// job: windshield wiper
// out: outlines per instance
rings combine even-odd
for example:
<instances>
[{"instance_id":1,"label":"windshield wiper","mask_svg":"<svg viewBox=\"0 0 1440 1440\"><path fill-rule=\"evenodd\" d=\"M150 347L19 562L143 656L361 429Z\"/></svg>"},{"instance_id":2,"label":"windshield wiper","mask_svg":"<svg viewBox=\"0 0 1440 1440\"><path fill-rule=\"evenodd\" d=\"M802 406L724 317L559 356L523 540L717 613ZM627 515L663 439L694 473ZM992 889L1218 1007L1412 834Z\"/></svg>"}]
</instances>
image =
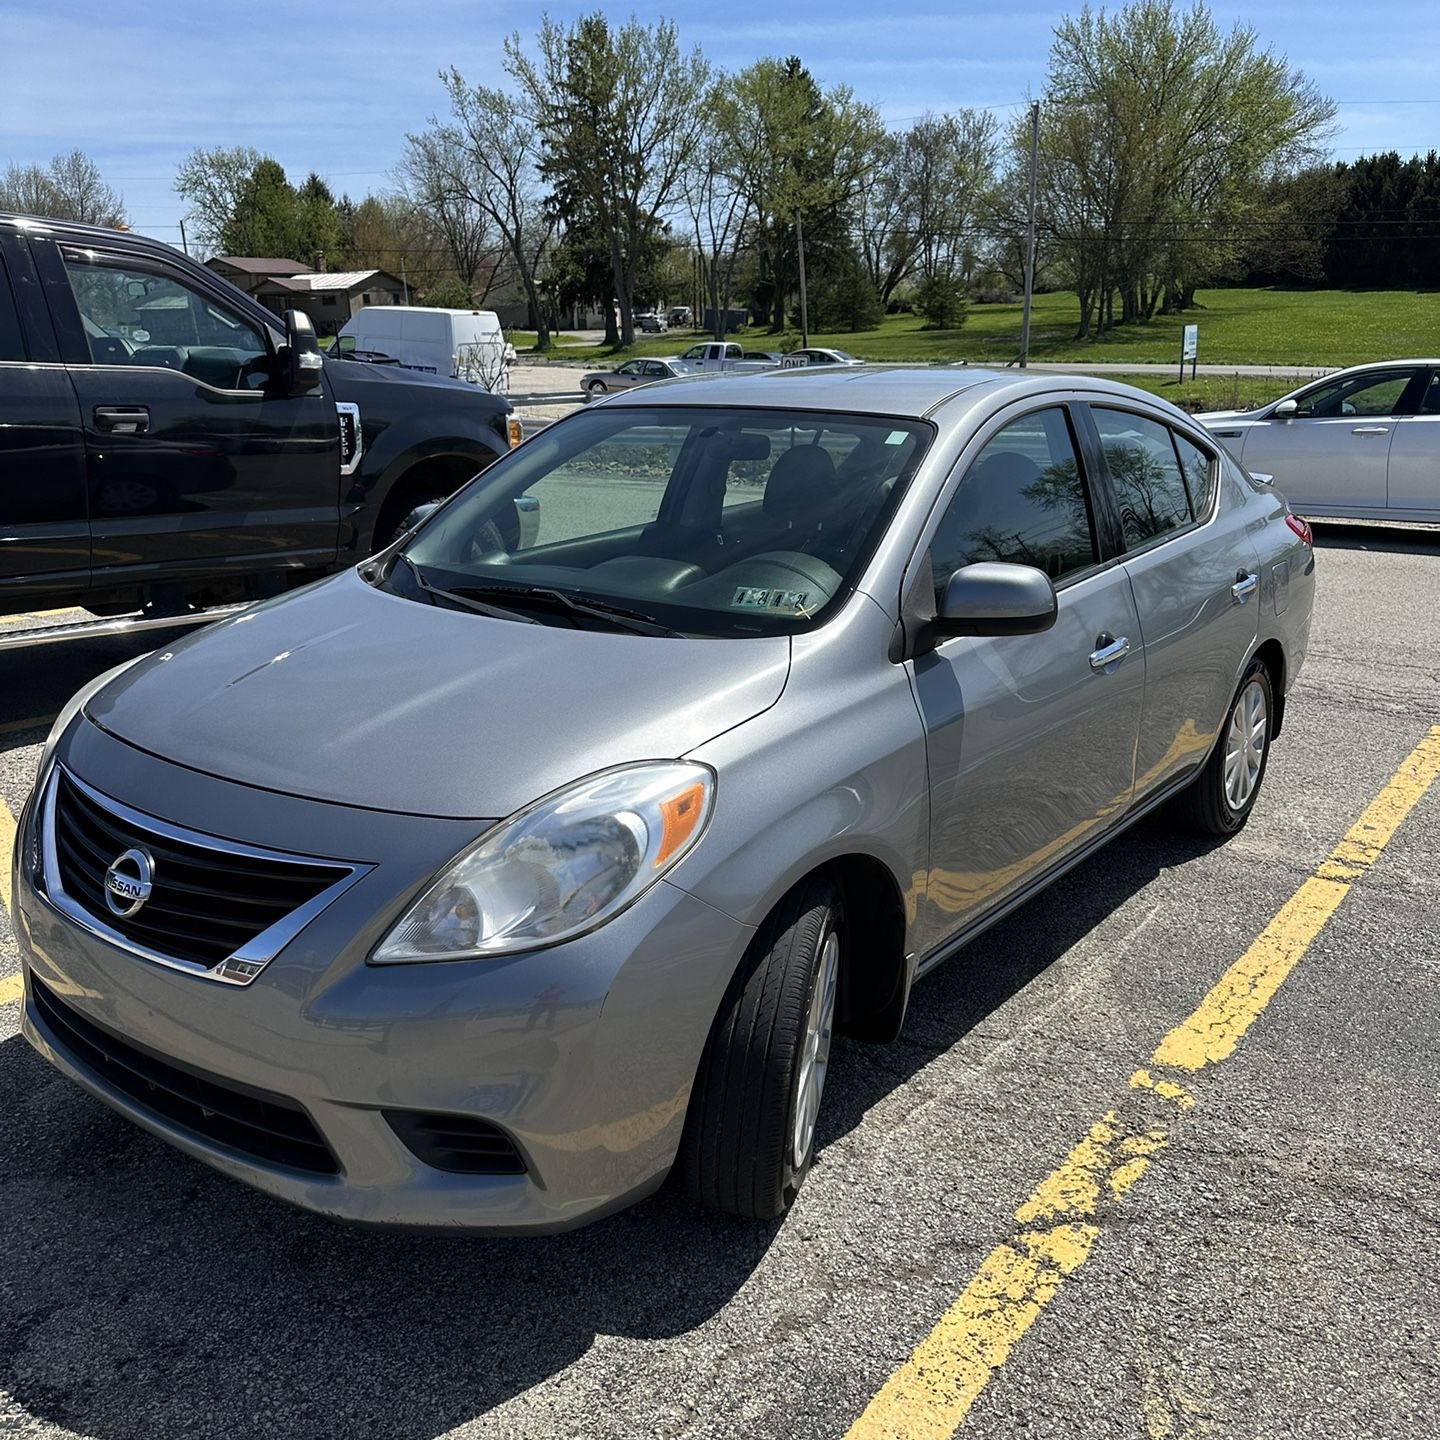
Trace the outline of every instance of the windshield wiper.
<instances>
[{"instance_id":1,"label":"windshield wiper","mask_svg":"<svg viewBox=\"0 0 1440 1440\"><path fill-rule=\"evenodd\" d=\"M529 585L488 584L462 586L448 593L458 596L476 598L483 596L510 598L527 603L538 601L569 613L602 620L619 629L637 634L676 637L682 633L661 623L646 613L588 597L580 597L558 589Z\"/></svg>"},{"instance_id":2,"label":"windshield wiper","mask_svg":"<svg viewBox=\"0 0 1440 1440\"><path fill-rule=\"evenodd\" d=\"M449 590L432 585L424 576L417 565L402 552L396 557L406 565L418 587L430 597L433 605L440 598L459 607L492 618L497 618L530 624L542 623L537 620L512 609L486 603L465 593Z\"/></svg>"}]
</instances>

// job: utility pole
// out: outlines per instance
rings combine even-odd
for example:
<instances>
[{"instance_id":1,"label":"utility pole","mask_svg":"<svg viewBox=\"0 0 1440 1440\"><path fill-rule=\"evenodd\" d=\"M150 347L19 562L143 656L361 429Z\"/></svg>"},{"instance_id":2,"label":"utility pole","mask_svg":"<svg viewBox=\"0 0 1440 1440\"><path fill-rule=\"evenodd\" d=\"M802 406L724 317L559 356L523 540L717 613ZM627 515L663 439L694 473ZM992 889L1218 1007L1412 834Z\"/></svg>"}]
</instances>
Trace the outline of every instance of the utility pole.
<instances>
[{"instance_id":1,"label":"utility pole","mask_svg":"<svg viewBox=\"0 0 1440 1440\"><path fill-rule=\"evenodd\" d=\"M406 273L406 258L404 252L401 252L402 282L404 289L404 302L407 307L410 303L408 287L408 279Z\"/></svg>"},{"instance_id":2,"label":"utility pole","mask_svg":"<svg viewBox=\"0 0 1440 1440\"><path fill-rule=\"evenodd\" d=\"M797 209L795 216L797 243L802 348L809 348L808 322L808 307L802 213Z\"/></svg>"},{"instance_id":3,"label":"utility pole","mask_svg":"<svg viewBox=\"0 0 1440 1440\"><path fill-rule=\"evenodd\" d=\"M1018 364L1021 369L1028 366L1037 236L1037 199L1040 102L1033 102L1030 113L1029 202L1024 274L1024 292L1021 340Z\"/></svg>"}]
</instances>

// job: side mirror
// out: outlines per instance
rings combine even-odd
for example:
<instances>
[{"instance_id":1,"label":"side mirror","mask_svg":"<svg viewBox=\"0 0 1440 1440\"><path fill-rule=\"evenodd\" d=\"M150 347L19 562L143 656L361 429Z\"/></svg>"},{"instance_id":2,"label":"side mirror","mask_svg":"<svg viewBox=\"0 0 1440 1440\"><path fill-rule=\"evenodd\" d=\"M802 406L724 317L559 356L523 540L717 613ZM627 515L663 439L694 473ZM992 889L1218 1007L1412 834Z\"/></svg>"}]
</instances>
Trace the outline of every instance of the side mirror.
<instances>
[{"instance_id":1,"label":"side mirror","mask_svg":"<svg viewBox=\"0 0 1440 1440\"><path fill-rule=\"evenodd\" d=\"M1299 410L1299 403L1293 399L1286 399L1278 403L1272 413L1275 419L1287 420L1295 418Z\"/></svg>"},{"instance_id":2,"label":"side mirror","mask_svg":"<svg viewBox=\"0 0 1440 1440\"><path fill-rule=\"evenodd\" d=\"M310 392L318 388L323 370L323 362L313 325L309 317L298 309L290 309L285 314L286 342L280 354L280 374L276 377L287 394L296 395Z\"/></svg>"},{"instance_id":3,"label":"side mirror","mask_svg":"<svg viewBox=\"0 0 1440 1440\"><path fill-rule=\"evenodd\" d=\"M356 336L342 334L337 336L334 345L334 352L343 356L349 356L354 354L357 348Z\"/></svg>"},{"instance_id":4,"label":"side mirror","mask_svg":"<svg viewBox=\"0 0 1440 1440\"><path fill-rule=\"evenodd\" d=\"M1056 594L1051 579L1036 567L1004 562L977 562L955 571L947 582L932 629L940 635L999 636L1041 633L1055 625L1058 611Z\"/></svg>"}]
</instances>

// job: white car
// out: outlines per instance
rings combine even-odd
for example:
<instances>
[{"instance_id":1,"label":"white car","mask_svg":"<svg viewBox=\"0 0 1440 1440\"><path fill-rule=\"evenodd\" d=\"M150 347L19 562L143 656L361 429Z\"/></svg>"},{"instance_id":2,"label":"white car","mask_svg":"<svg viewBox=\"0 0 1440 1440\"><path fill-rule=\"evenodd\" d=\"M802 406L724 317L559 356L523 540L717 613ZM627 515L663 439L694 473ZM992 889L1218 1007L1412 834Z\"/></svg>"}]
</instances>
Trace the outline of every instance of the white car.
<instances>
[{"instance_id":1,"label":"white car","mask_svg":"<svg viewBox=\"0 0 1440 1440\"><path fill-rule=\"evenodd\" d=\"M1440 359L1408 359L1367 364L1336 372L1255 410L1211 412L1195 417L1253 473L1270 477L1295 509L1310 516L1440 523Z\"/></svg>"},{"instance_id":2,"label":"white car","mask_svg":"<svg viewBox=\"0 0 1440 1440\"><path fill-rule=\"evenodd\" d=\"M838 349L808 347L789 351L782 362L787 369L797 365L817 366L826 365L856 366L864 363L848 353Z\"/></svg>"}]
</instances>

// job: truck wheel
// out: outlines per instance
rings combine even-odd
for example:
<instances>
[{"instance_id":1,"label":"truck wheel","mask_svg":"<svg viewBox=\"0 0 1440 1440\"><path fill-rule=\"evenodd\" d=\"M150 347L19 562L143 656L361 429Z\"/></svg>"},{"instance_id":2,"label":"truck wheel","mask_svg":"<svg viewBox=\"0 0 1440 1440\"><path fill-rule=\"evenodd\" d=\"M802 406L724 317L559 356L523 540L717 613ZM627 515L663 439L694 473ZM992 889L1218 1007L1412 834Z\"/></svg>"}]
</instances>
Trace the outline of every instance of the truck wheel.
<instances>
[{"instance_id":1,"label":"truck wheel","mask_svg":"<svg viewBox=\"0 0 1440 1440\"><path fill-rule=\"evenodd\" d=\"M757 932L711 1030L692 1094L678 1164L689 1195L708 1207L745 1218L768 1219L782 1214L792 1203L813 1162L817 1119L827 1074L844 940L843 898L834 882L821 876L802 883L785 897Z\"/></svg>"}]
</instances>

